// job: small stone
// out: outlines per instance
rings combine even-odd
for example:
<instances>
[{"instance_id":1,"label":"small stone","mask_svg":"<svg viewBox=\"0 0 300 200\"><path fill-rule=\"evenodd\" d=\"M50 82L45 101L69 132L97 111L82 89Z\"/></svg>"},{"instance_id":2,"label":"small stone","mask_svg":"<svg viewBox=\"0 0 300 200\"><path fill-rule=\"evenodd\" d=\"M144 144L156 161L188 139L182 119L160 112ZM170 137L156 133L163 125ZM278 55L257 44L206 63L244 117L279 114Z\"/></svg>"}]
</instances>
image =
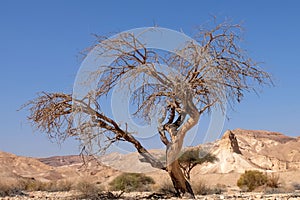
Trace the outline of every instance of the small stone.
<instances>
[{"instance_id":1,"label":"small stone","mask_svg":"<svg viewBox=\"0 0 300 200\"><path fill-rule=\"evenodd\" d=\"M36 196L32 193L30 193L28 194L29 198L34 198Z\"/></svg>"}]
</instances>

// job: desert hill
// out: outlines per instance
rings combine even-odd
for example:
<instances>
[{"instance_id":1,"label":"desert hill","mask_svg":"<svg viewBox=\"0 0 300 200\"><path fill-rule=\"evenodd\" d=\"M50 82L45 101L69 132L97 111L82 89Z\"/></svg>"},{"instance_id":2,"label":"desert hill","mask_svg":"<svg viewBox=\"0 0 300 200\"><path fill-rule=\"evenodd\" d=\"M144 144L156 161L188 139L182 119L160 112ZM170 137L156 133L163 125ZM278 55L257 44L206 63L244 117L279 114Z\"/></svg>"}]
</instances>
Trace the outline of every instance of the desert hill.
<instances>
[{"instance_id":1,"label":"desert hill","mask_svg":"<svg viewBox=\"0 0 300 200\"><path fill-rule=\"evenodd\" d=\"M100 164L94 160L86 158L87 163L85 164L80 156L58 156L46 158L32 158L20 156L4 152L0 152L0 180L9 180L16 179L29 178L38 180L43 181L52 181L66 179L66 180L75 181L82 178L89 178L92 180L104 181L111 176L120 174L114 170Z\"/></svg>"},{"instance_id":2,"label":"desert hill","mask_svg":"<svg viewBox=\"0 0 300 200\"><path fill-rule=\"evenodd\" d=\"M51 171L52 167L41 162L36 159L27 157L17 156L16 155L4 152L0 152L0 176L5 177L9 177L13 176L17 177L22 176L20 177L25 177L29 174L33 175L33 176L43 172Z\"/></svg>"},{"instance_id":3,"label":"desert hill","mask_svg":"<svg viewBox=\"0 0 300 200\"><path fill-rule=\"evenodd\" d=\"M252 169L272 171L273 172L279 172L295 170L300 170L300 143L299 138L288 137L280 133L265 131L255 131L249 130L237 129L232 131L226 131L221 139L212 144L210 151L213 154L219 159L217 162L203 165L197 169L204 174L207 173L229 173L233 172L242 173L246 170Z\"/></svg>"},{"instance_id":4,"label":"desert hill","mask_svg":"<svg viewBox=\"0 0 300 200\"><path fill-rule=\"evenodd\" d=\"M274 172L283 173L282 178L284 178L289 182L298 181L300 178L300 138L289 137L277 132L236 129L226 131L222 138L212 143L198 146L193 148L205 148L217 157L218 161L197 166L192 171L192 177L196 179L200 178L204 178L213 183L218 182L218 183L235 184L239 174L246 170L253 169L270 172ZM146 173L159 182L163 179L169 177L165 172L154 169L147 163L140 162L141 157L137 153L133 153L125 155L114 153L107 155L101 158L103 164L100 164L94 160L87 159L88 162L84 165L81 157L76 155L68 156L58 156L46 158L31 158L19 156L10 153L0 152L0 179L4 180L5 178L16 179L21 177L32 178L43 181L59 180L64 179L75 181L81 178L87 178L96 182L107 183L122 172L119 170L135 172L136 170ZM150 150L158 157L164 155L164 150ZM118 169L106 166L114 166L114 163Z\"/></svg>"},{"instance_id":5,"label":"desert hill","mask_svg":"<svg viewBox=\"0 0 300 200\"><path fill-rule=\"evenodd\" d=\"M57 167L67 165L71 165L82 164L83 158L81 156L77 155L71 155L67 156L55 156L44 158L38 158L38 160L45 164L50 166Z\"/></svg>"},{"instance_id":6,"label":"desert hill","mask_svg":"<svg viewBox=\"0 0 300 200\"><path fill-rule=\"evenodd\" d=\"M233 131L237 138L241 151L245 157L255 164L263 169L268 170L279 171L296 170L300 170L300 142L299 138L289 137L279 133L260 131L253 132L245 130L238 129L238 130Z\"/></svg>"}]
</instances>

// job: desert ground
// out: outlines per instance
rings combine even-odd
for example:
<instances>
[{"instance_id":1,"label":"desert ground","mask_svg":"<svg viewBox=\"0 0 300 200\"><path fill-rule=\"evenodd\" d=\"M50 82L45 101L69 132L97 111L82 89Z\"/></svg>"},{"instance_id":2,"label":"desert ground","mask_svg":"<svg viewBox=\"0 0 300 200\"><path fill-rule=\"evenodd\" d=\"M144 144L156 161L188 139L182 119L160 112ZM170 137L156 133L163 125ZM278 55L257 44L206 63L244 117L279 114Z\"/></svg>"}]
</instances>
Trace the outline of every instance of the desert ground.
<instances>
[{"instance_id":1,"label":"desert ground","mask_svg":"<svg viewBox=\"0 0 300 200\"><path fill-rule=\"evenodd\" d=\"M154 169L148 164L140 161L140 156L136 153L121 155L114 153L105 156L101 159L101 163L92 159L87 159L85 164L79 155L67 156L58 156L47 158L32 158L19 156L5 152L0 152L0 199L176 199L171 193L165 192L172 189L170 178L166 172ZM196 199L291 199L300 199L300 138L289 137L276 132L237 129L225 132L222 138L208 145L212 154L218 157L217 161L196 166L191 172L191 183L196 195ZM145 191L130 192L113 191L110 184L115 178L125 172L135 172L136 170L141 171L156 182L142 189ZM237 186L237 181L246 170L256 170L268 174L275 174L278 178L278 187L274 188L263 186L258 188L252 192L247 192ZM15 184L22 184L22 189L5 193L5 188ZM160 150L151 150L154 155L160 156L164 152ZM202 146L192 148L202 148Z\"/></svg>"}]
</instances>

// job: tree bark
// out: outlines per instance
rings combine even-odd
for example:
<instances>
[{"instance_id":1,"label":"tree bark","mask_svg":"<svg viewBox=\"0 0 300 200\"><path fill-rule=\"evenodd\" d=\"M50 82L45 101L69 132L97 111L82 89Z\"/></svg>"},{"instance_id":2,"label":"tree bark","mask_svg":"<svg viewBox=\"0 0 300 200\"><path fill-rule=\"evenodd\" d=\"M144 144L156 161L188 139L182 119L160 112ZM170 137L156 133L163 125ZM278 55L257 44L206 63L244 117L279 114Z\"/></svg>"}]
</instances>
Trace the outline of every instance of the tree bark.
<instances>
[{"instance_id":1,"label":"tree bark","mask_svg":"<svg viewBox=\"0 0 300 200\"><path fill-rule=\"evenodd\" d=\"M167 147L167 153L166 151L167 161L167 172L168 172L171 179L174 187L176 191L177 196L181 197L181 196L186 194L186 193L190 195L190 198L195 198L194 195L192 188L189 182L184 175L184 174L180 166L178 159L180 155L181 149L182 149L183 137L179 137L177 136L182 136L178 131L176 135L171 139L175 142L169 144Z\"/></svg>"},{"instance_id":2,"label":"tree bark","mask_svg":"<svg viewBox=\"0 0 300 200\"><path fill-rule=\"evenodd\" d=\"M167 166L167 170L172 181L174 187L176 191L176 195L179 197L187 193L189 194L191 198L195 198L192 188L189 182L185 177L182 171L178 162L178 160L175 160L173 163Z\"/></svg>"},{"instance_id":3,"label":"tree bark","mask_svg":"<svg viewBox=\"0 0 300 200\"><path fill-rule=\"evenodd\" d=\"M190 117L185 123L183 120L185 117L180 114L180 118L174 122L175 112L175 108L170 115L168 123L164 125L162 129L167 131L170 136L170 142L167 140L163 133L160 133L162 142L167 146L166 156L167 170L172 181L177 194L180 198L182 195L189 194L189 198L195 198L192 188L189 182L184 175L179 163L178 159L180 155L182 149L184 138L187 132L198 123L199 117L199 113L190 96L188 90L186 93L187 97L184 102L184 107L185 113L184 115L188 114Z\"/></svg>"}]
</instances>

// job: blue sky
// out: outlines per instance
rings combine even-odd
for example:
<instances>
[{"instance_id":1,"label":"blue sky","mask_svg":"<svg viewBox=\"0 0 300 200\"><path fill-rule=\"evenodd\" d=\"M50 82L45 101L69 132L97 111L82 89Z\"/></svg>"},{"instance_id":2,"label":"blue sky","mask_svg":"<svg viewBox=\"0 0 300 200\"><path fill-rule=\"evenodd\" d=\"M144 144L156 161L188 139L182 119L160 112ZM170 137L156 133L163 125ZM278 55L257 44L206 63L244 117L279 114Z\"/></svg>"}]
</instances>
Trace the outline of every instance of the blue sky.
<instances>
[{"instance_id":1,"label":"blue sky","mask_svg":"<svg viewBox=\"0 0 300 200\"><path fill-rule=\"evenodd\" d=\"M220 21L228 16L235 22L242 22L245 28L244 45L252 57L259 61L263 61L265 69L273 75L276 87L270 88L266 87L259 97L252 93L246 95L245 100L240 104L235 106L235 110L229 113L230 120L225 123L224 130L237 128L270 130L284 133L291 136L300 136L300 115L299 93L300 81L300 40L299 36L300 28L300 1L257 1L218 0L164 1L155 0L149 1L108 1L50 0L46 1L30 0L26 1L6 0L0 0L0 89L1 93L0 116L0 150L14 153L20 155L44 157L54 155L77 154L78 150L77 142L73 140L68 140L61 146L48 140L44 133L34 132L26 120L26 111L17 111L22 104L35 97L36 93L42 91L53 91L70 92L73 86L73 82L80 65L79 52L93 44L94 40L92 34L104 35L134 28L157 25L176 30L182 30L188 35L193 32L195 27L204 23L211 19L211 15L216 15Z\"/></svg>"}]
</instances>

